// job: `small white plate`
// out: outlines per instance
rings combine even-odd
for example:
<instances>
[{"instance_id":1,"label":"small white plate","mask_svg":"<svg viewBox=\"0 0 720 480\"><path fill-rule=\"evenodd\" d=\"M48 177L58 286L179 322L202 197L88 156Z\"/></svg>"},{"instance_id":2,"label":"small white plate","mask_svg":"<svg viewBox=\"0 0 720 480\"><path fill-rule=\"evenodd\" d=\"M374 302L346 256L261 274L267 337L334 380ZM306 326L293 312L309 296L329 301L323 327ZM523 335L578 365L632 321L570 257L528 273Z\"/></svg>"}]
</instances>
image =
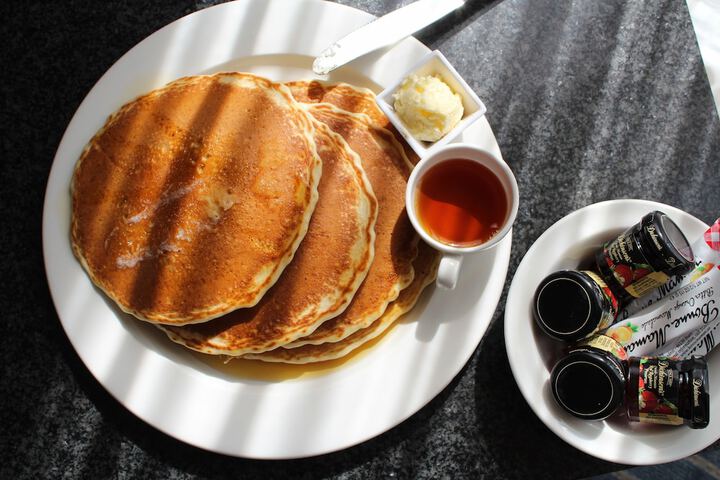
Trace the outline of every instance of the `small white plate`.
<instances>
[{"instance_id":1,"label":"small white plate","mask_svg":"<svg viewBox=\"0 0 720 480\"><path fill-rule=\"evenodd\" d=\"M395 83L376 96L378 105L421 159L457 138L466 129L485 114L487 108L475 93L441 52L436 50L429 53L412 68L399 77ZM463 116L456 126L440 139L435 142L424 142L416 139L409 131L396 113L394 107L394 95L407 76L414 75L421 76L433 75L438 77L449 86L451 90L460 96L464 108Z\"/></svg>"},{"instance_id":2,"label":"small white plate","mask_svg":"<svg viewBox=\"0 0 720 480\"><path fill-rule=\"evenodd\" d=\"M503 288L512 243L509 235L493 251L468 259L460 279L460 287L452 292L428 291L411 314L405 318L378 344L337 368L278 369L227 366L170 342L159 330L120 312L93 284L73 256L69 240L71 209L69 187L74 165L86 143L114 110L139 95L182 76L231 70L248 71L279 81L312 78L311 61L324 47L375 18L368 13L333 3L314 0L243 0L207 8L168 25L138 44L113 65L91 90L71 120L55 156L46 191L43 220L43 250L49 286L63 328L87 368L115 398L138 417L167 434L198 447L225 454L256 458L294 458L321 454L351 446L386 431L419 410L450 382L472 355L489 324ZM391 48L368 55L330 74L329 81L345 81L380 91L429 52L427 48L412 37ZM483 118L463 134L464 141L501 155L491 128Z\"/></svg>"},{"instance_id":3,"label":"small white plate","mask_svg":"<svg viewBox=\"0 0 720 480\"><path fill-rule=\"evenodd\" d=\"M676 460L693 454L708 446L720 438L720 398L714 386L720 385L720 356L715 352L708 356L711 394L711 418L707 429L693 430L687 427L674 427L627 422L623 411L604 421L584 421L567 414L556 405L549 388L550 372L555 361L562 355L563 343L548 339L535 325L532 314L532 298L539 283L546 275L561 269L574 269L586 261L601 244L636 223L647 213L653 210L661 210L673 219L691 242L709 228L702 221L674 207L650 201L622 199L597 203L576 211L558 221L542 234L527 252L516 272L508 294L505 312L505 342L510 365L521 392L538 417L556 434L571 445L593 456L612 462L636 465L657 464Z\"/></svg>"}]
</instances>

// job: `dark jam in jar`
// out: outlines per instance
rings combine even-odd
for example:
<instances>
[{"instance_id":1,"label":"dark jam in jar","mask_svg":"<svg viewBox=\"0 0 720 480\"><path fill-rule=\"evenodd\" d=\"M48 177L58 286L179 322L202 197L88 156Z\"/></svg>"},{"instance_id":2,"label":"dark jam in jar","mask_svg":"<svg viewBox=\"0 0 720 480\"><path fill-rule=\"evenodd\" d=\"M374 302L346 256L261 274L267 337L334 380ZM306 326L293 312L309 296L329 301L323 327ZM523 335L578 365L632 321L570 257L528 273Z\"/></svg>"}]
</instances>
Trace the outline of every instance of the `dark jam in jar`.
<instances>
[{"instance_id":1,"label":"dark jam in jar","mask_svg":"<svg viewBox=\"0 0 720 480\"><path fill-rule=\"evenodd\" d=\"M626 382L627 354L622 346L612 338L602 335L595 335L577 344L569 349L566 356L559 360L552 370L550 379L552 393L559 406L574 416L586 420L601 420L613 414L624 401Z\"/></svg>"},{"instance_id":2,"label":"dark jam in jar","mask_svg":"<svg viewBox=\"0 0 720 480\"><path fill-rule=\"evenodd\" d=\"M668 425L688 425L692 428L705 428L709 421L709 395L707 363L701 356L683 360L660 357L632 357L628 363L628 379L626 395L626 403L628 418L633 421Z\"/></svg>"},{"instance_id":3,"label":"dark jam in jar","mask_svg":"<svg viewBox=\"0 0 720 480\"><path fill-rule=\"evenodd\" d=\"M565 270L552 273L541 282L536 291L534 301L534 317L537 324L546 334L558 340L575 341L607 328L615 321L618 310L618 303L610 289L598 275L590 271Z\"/></svg>"},{"instance_id":4,"label":"dark jam in jar","mask_svg":"<svg viewBox=\"0 0 720 480\"><path fill-rule=\"evenodd\" d=\"M644 216L641 221L611 241L604 244L602 248L596 255L596 262L598 270L622 306L664 284L674 275L681 275L690 271L694 266L694 256L687 239L675 223L662 212L654 211Z\"/></svg>"}]
</instances>

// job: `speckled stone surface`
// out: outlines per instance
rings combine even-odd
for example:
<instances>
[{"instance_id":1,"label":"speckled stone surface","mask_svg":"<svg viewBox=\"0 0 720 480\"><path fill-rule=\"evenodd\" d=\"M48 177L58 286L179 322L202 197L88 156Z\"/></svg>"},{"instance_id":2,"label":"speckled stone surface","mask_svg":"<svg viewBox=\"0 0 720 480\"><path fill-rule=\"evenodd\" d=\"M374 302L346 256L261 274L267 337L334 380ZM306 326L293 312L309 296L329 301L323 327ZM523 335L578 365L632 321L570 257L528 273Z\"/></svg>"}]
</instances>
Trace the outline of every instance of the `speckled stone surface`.
<instances>
[{"instance_id":1,"label":"speckled stone surface","mask_svg":"<svg viewBox=\"0 0 720 480\"><path fill-rule=\"evenodd\" d=\"M62 331L45 283L41 252L42 196L53 156L65 128L85 94L113 62L144 37L173 20L216 2L183 0L150 2L77 0L50 2L1 2L4 67L0 206L4 225L0 232L5 257L0 283L3 318L0 322L0 478L444 478L579 478L625 468L580 453L551 433L534 415L519 392L510 371L503 342L503 297L488 333L464 370L436 399L404 423L377 438L343 452L298 461L266 462L229 458L195 449L165 436L134 417L104 391L79 360ZM488 116L505 158L517 174L522 198L505 292L524 253L547 227L573 210L601 200L628 197L658 200L678 207L709 223L720 214L720 128L684 1L676 0L632 1L468 0L466 8L418 35L431 47L441 49L488 106ZM380 15L406 2L371 0L342 0L346 3Z\"/></svg>"}]
</instances>

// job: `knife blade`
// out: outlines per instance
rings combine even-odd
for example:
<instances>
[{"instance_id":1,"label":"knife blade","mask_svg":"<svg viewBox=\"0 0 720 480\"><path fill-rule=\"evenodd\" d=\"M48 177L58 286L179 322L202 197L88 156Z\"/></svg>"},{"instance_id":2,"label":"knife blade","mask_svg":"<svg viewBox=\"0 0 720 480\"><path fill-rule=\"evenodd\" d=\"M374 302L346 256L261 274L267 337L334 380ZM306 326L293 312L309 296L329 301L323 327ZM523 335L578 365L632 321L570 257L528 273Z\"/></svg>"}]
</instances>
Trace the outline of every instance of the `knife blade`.
<instances>
[{"instance_id":1,"label":"knife blade","mask_svg":"<svg viewBox=\"0 0 720 480\"><path fill-rule=\"evenodd\" d=\"M454 10L464 5L465 0L420 0L391 12L352 32L331 45L320 53L313 63L313 71L319 75L325 75L336 69L361 56L391 44L395 43L427 26L445 16Z\"/></svg>"}]
</instances>

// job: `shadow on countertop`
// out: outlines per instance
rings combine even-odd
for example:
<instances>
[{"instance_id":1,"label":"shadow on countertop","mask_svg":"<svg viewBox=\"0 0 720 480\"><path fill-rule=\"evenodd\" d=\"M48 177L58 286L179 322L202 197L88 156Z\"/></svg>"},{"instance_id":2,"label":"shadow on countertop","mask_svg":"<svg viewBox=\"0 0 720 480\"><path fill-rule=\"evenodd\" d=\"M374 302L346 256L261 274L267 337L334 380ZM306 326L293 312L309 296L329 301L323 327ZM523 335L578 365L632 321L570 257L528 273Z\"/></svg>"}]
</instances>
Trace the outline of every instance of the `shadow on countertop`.
<instances>
[{"instance_id":1,"label":"shadow on countertop","mask_svg":"<svg viewBox=\"0 0 720 480\"><path fill-rule=\"evenodd\" d=\"M41 222L43 194L54 152L71 117L90 87L123 53L158 28L213 1L148 2L118 1L106 3L87 1L4 3L1 7L10 81L1 87L8 102L2 116L4 160L0 163L0 207L5 225L0 234L6 253L0 278L0 301L4 318L0 325L0 445L5 461L0 464L0 478L105 478L110 477L247 478L478 478L575 478L623 468L580 453L549 432L528 408L515 383L505 355L501 307L473 359L443 392L415 415L383 435L348 450L308 459L272 462L237 459L199 450L161 433L131 414L100 386L79 359L60 326L47 289L42 261ZM717 171L720 128L683 2L597 2L581 8L549 0L476 1L470 10L422 32L421 36L433 49L440 47L489 107L488 115L504 156L517 174L524 205L514 233L513 250L506 286L526 249L553 222L576 208L601 200L624 197L656 199L672 204L708 222L716 218L720 196L706 172ZM668 465L628 470L639 478L718 478L719 451L717 443L701 454ZM372 0L342 1L381 14L389 4Z\"/></svg>"}]
</instances>

